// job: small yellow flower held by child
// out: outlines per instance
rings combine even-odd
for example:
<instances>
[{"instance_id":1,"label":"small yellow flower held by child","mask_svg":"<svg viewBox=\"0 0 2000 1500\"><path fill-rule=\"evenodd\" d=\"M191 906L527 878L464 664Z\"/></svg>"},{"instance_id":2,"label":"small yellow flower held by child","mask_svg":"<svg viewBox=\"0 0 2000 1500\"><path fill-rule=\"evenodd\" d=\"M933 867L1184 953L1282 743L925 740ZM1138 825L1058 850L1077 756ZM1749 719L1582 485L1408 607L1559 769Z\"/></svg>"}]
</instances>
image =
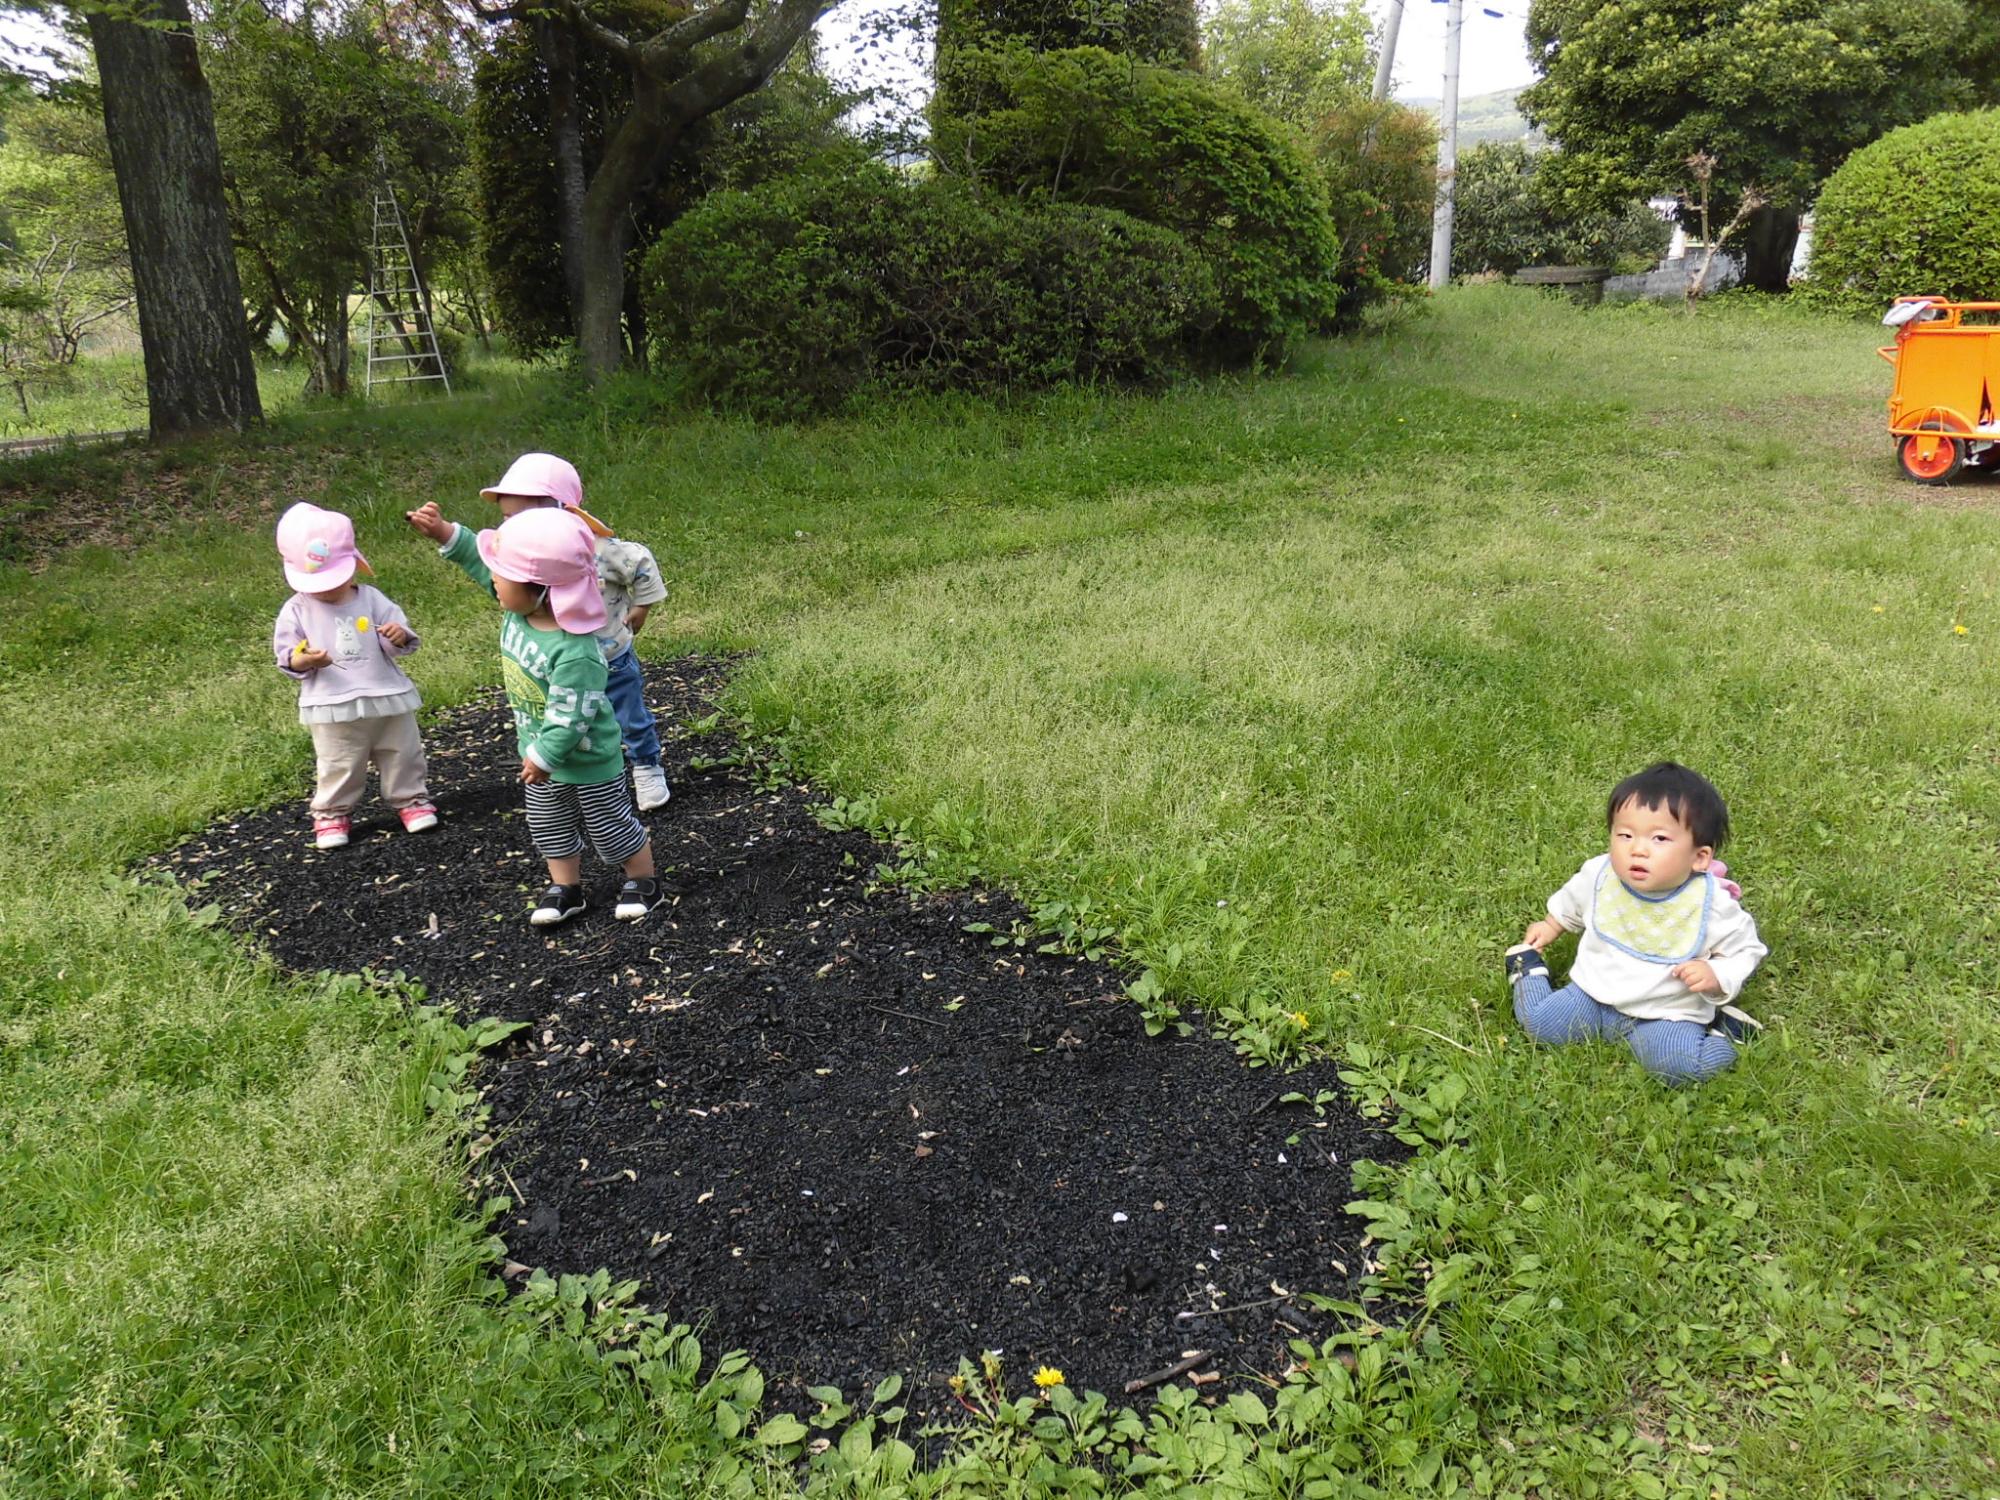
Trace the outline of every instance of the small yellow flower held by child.
<instances>
[{"instance_id":1,"label":"small yellow flower held by child","mask_svg":"<svg viewBox=\"0 0 2000 1500\"><path fill-rule=\"evenodd\" d=\"M1036 1370L1033 1379L1036 1386L1045 1391L1065 1384L1065 1376L1061 1370L1044 1365Z\"/></svg>"}]
</instances>

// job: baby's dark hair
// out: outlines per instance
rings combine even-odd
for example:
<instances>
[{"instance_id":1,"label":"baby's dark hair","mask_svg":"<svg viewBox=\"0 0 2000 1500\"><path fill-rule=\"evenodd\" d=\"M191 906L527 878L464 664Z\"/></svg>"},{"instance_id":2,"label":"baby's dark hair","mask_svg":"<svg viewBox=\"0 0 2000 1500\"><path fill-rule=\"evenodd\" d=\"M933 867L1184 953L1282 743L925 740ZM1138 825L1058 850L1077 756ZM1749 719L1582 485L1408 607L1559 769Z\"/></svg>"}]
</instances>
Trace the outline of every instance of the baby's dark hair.
<instances>
[{"instance_id":1,"label":"baby's dark hair","mask_svg":"<svg viewBox=\"0 0 2000 1500\"><path fill-rule=\"evenodd\" d=\"M1620 809L1634 802L1649 810L1664 806L1670 815L1688 827L1697 845L1719 850L1729 835L1729 815L1722 796L1708 780L1692 770L1672 761L1661 761L1623 779L1612 791L1607 808L1607 825L1614 821Z\"/></svg>"}]
</instances>

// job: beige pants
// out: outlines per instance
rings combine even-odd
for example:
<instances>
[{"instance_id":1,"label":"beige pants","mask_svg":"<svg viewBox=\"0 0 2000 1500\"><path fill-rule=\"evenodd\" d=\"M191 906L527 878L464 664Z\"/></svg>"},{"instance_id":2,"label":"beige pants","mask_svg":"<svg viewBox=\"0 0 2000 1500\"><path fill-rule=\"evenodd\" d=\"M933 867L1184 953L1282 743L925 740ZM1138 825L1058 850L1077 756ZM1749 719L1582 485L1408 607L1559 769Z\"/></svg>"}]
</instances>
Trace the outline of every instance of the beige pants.
<instances>
[{"instance_id":1,"label":"beige pants","mask_svg":"<svg viewBox=\"0 0 2000 1500\"><path fill-rule=\"evenodd\" d=\"M382 797L391 807L399 809L430 801L426 783L427 761L414 712L391 716L308 726L317 754L317 788L310 807L315 814L349 814L366 793L368 768L372 760L377 773Z\"/></svg>"}]
</instances>

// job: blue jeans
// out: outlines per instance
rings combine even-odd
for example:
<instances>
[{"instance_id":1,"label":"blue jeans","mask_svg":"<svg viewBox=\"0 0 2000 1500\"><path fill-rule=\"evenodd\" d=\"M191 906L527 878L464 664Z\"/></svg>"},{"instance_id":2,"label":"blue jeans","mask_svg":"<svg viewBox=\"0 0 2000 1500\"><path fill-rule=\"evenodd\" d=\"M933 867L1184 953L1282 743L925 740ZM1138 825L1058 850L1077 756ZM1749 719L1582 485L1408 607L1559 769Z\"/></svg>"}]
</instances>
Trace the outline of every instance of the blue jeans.
<instances>
[{"instance_id":1,"label":"blue jeans","mask_svg":"<svg viewBox=\"0 0 2000 1500\"><path fill-rule=\"evenodd\" d=\"M629 647L607 663L608 679L606 691L619 727L626 760L634 765L657 766L661 761L661 746L654 719L644 700L643 678L634 646Z\"/></svg>"},{"instance_id":2,"label":"blue jeans","mask_svg":"<svg viewBox=\"0 0 2000 1500\"><path fill-rule=\"evenodd\" d=\"M1573 983L1554 991L1546 974L1524 975L1514 987L1514 1014L1531 1039L1546 1046L1593 1040L1624 1041L1647 1073L1671 1084L1702 1082L1734 1065L1737 1048L1728 1038L1710 1033L1707 1027L1694 1022L1670 1020L1637 1020L1598 1002Z\"/></svg>"}]
</instances>

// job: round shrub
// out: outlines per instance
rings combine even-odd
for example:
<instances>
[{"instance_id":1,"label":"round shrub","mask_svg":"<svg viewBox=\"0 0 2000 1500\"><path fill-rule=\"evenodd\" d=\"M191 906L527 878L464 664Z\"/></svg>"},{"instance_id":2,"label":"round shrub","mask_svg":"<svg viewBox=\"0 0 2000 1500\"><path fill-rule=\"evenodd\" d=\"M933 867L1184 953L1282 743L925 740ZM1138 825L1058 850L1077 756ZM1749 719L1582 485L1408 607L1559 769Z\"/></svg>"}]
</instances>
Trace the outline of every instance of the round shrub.
<instances>
[{"instance_id":1,"label":"round shrub","mask_svg":"<svg viewBox=\"0 0 2000 1500\"><path fill-rule=\"evenodd\" d=\"M1310 142L1315 160L1327 184L1328 201L1339 242L1339 261L1335 276L1336 300L1331 327L1337 330L1353 326L1367 306L1415 280L1427 260L1436 188L1437 124L1426 114L1392 102L1361 100L1329 110L1314 124Z\"/></svg>"},{"instance_id":2,"label":"round shrub","mask_svg":"<svg viewBox=\"0 0 2000 1500\"><path fill-rule=\"evenodd\" d=\"M1892 131L1848 157L1826 182L1816 202L1807 294L1814 301L1855 311L1879 311L1897 296L1932 294L1959 300L2000 300L2000 109L1940 116Z\"/></svg>"},{"instance_id":3,"label":"round shrub","mask_svg":"<svg viewBox=\"0 0 2000 1500\"><path fill-rule=\"evenodd\" d=\"M652 323L698 393L765 416L797 416L833 409L867 386L990 391L1096 379L1155 385L1185 368L1190 335L1214 319L1214 285L1202 260L1172 234L1114 212L1067 206L1036 208L985 201L948 182L906 180L880 166L841 175L785 179L750 191L715 193L664 233L647 256L643 281Z\"/></svg>"},{"instance_id":4,"label":"round shrub","mask_svg":"<svg viewBox=\"0 0 2000 1500\"><path fill-rule=\"evenodd\" d=\"M932 115L932 151L938 169L986 193L1110 208L1177 232L1212 265L1222 308L1203 352L1220 364L1282 359L1296 339L1324 325L1334 312L1339 245L1322 180L1302 151L1256 109L1187 72L1144 65L1093 47L1040 53L1019 47L961 51L954 66L979 80L965 95L985 102L977 112Z\"/></svg>"}]
</instances>

